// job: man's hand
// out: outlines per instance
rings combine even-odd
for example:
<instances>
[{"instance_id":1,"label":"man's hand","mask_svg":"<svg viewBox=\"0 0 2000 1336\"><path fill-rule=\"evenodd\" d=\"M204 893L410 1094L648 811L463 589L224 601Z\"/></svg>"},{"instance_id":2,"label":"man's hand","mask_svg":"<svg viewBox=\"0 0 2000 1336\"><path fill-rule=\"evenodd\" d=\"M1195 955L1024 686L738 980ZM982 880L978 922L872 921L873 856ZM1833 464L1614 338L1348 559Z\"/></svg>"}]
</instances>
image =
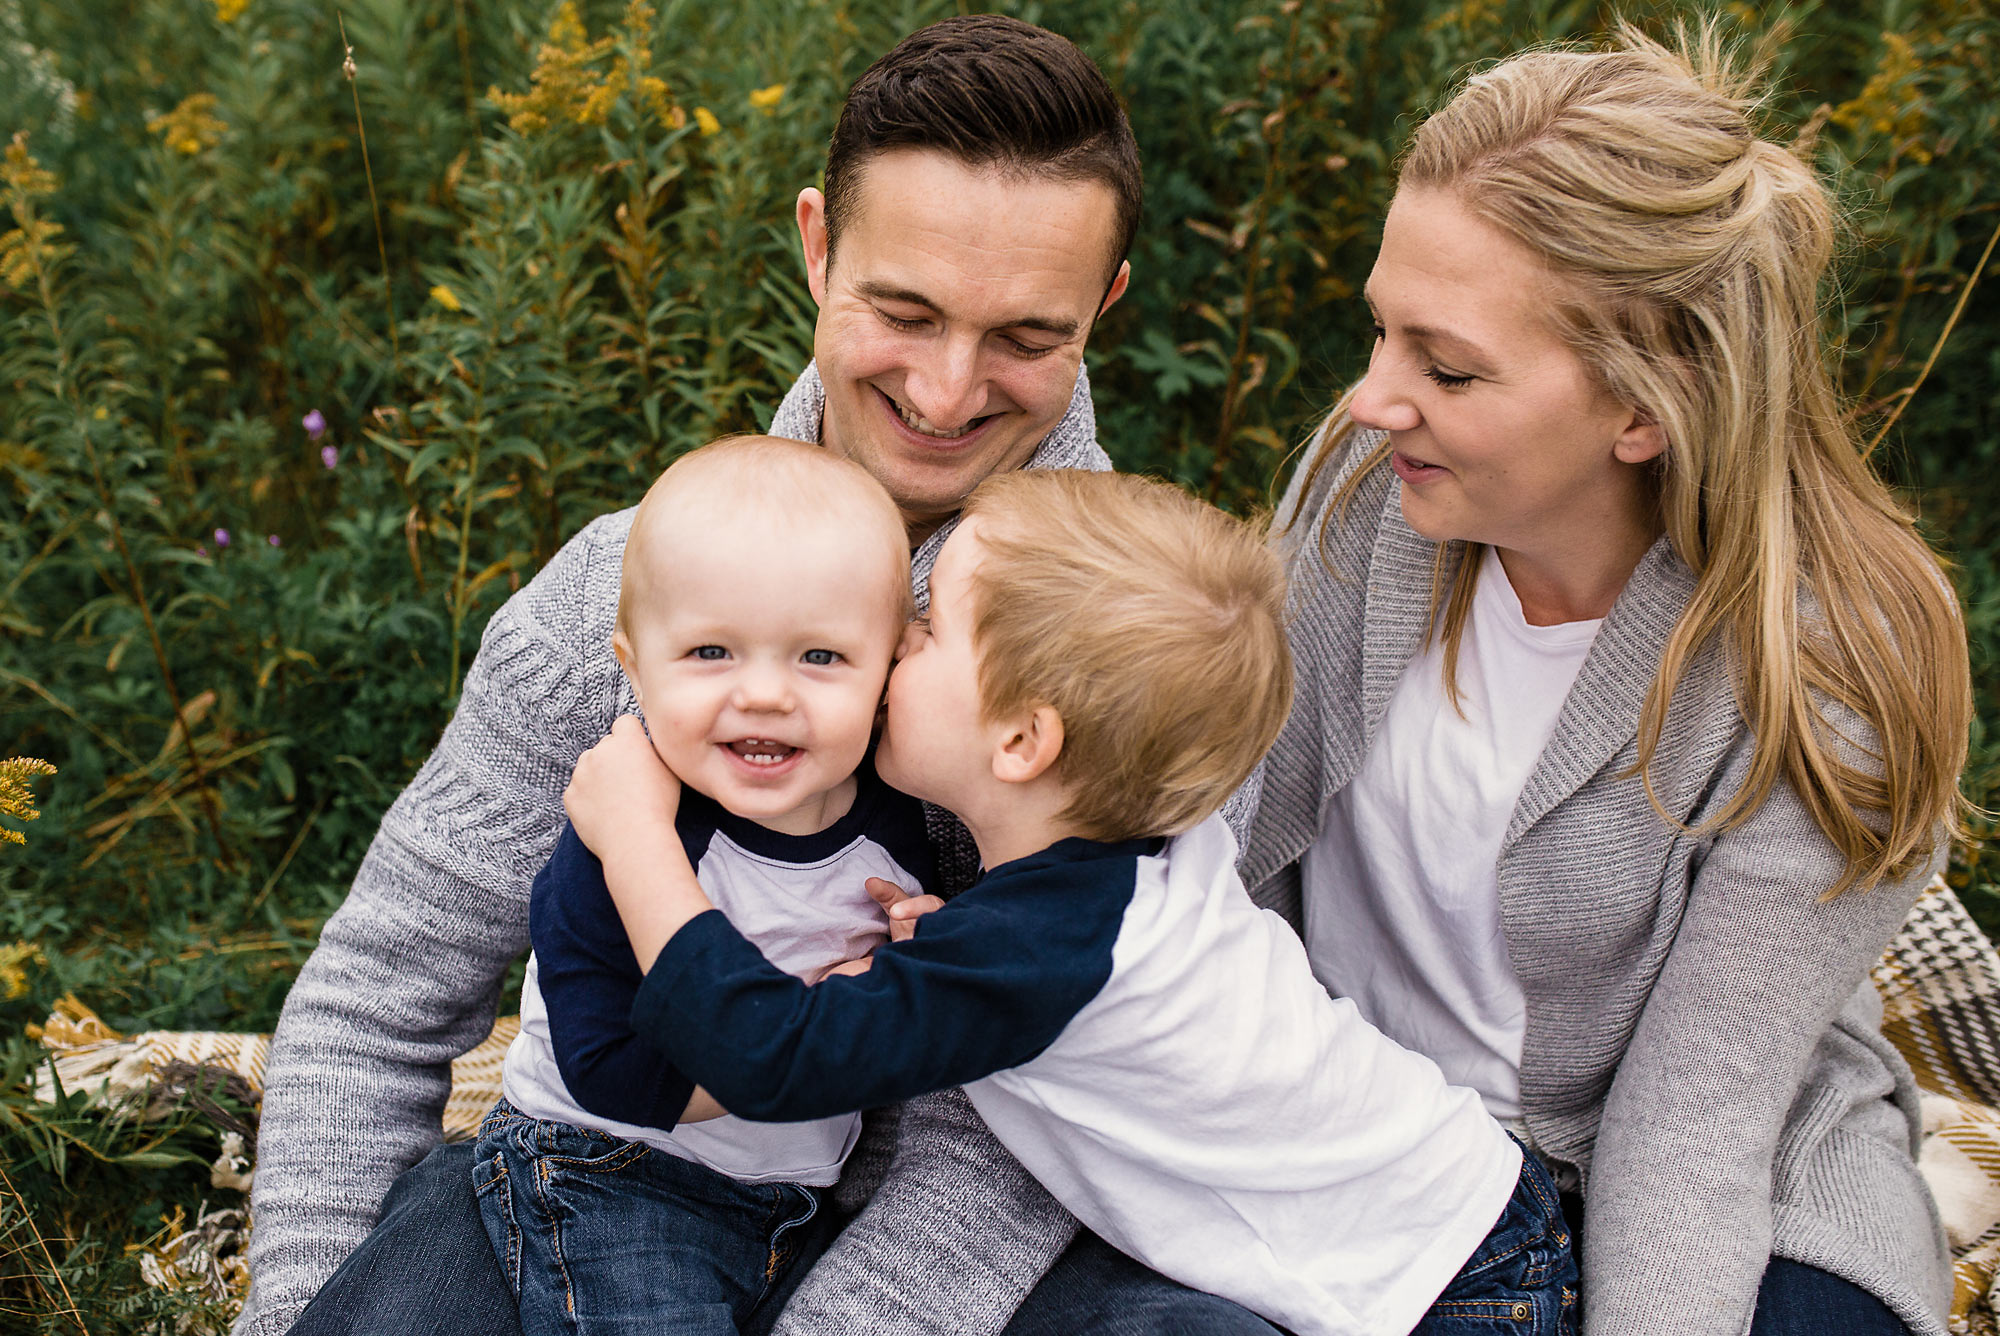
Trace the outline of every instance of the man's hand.
<instances>
[{"instance_id":1,"label":"man's hand","mask_svg":"<svg viewBox=\"0 0 2000 1336\"><path fill-rule=\"evenodd\" d=\"M609 734L581 755L563 795L564 807L581 841L607 865L630 854L648 855L658 842L678 839L673 829L682 785L661 760L638 717L626 714L615 721Z\"/></svg>"}]
</instances>

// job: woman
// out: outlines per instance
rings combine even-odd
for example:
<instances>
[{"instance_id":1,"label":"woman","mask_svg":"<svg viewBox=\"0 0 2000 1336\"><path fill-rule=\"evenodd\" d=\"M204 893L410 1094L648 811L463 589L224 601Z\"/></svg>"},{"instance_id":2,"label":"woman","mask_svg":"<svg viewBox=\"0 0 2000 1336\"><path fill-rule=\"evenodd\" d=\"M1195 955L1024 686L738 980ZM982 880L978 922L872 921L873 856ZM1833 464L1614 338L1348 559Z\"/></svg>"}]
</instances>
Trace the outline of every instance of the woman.
<instances>
[{"instance_id":1,"label":"woman","mask_svg":"<svg viewBox=\"0 0 2000 1336\"><path fill-rule=\"evenodd\" d=\"M1712 32L1684 58L1627 31L1618 51L1526 53L1476 77L1415 136L1367 291L1378 328L1368 371L1319 431L1277 517L1294 584L1299 701L1244 810L1246 882L1301 927L1320 980L1486 1099L1577 1191L1588 1333L1942 1332L1949 1277L1938 1219L1914 1166L1915 1098L1906 1070L1883 1041L1867 972L1943 857L1971 711L1964 633L1940 567L1859 453L1823 364L1817 297L1835 239L1827 191L1788 150L1759 138Z\"/></svg>"}]
</instances>

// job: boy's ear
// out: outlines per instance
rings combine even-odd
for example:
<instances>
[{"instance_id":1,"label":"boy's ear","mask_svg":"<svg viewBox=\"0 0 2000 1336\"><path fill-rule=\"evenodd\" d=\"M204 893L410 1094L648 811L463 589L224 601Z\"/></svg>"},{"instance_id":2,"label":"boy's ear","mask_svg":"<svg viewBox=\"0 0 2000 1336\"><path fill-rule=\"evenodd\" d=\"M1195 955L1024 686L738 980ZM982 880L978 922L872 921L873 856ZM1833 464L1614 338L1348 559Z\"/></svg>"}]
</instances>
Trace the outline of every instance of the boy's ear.
<instances>
[{"instance_id":1,"label":"boy's ear","mask_svg":"<svg viewBox=\"0 0 2000 1336\"><path fill-rule=\"evenodd\" d=\"M1027 783L1046 773L1054 764L1060 754L1064 739L1064 727L1060 716L1053 707L1045 704L1035 706L1000 725L992 762L994 777L1009 783Z\"/></svg>"},{"instance_id":2,"label":"boy's ear","mask_svg":"<svg viewBox=\"0 0 2000 1336\"><path fill-rule=\"evenodd\" d=\"M614 653L627 679L631 685L637 702L643 711L644 705L640 680L636 671L636 659L630 639L621 626L614 630L611 642Z\"/></svg>"}]
</instances>

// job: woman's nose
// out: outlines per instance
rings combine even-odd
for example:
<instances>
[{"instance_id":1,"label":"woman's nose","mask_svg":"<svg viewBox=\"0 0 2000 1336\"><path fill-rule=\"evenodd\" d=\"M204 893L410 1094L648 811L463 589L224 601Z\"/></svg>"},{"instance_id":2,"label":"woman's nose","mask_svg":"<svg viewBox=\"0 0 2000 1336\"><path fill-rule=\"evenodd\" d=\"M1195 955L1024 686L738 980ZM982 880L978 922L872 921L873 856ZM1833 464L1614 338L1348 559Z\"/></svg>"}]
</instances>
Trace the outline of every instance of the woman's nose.
<instances>
[{"instance_id":1,"label":"woman's nose","mask_svg":"<svg viewBox=\"0 0 2000 1336\"><path fill-rule=\"evenodd\" d=\"M1421 416L1411 399L1401 390L1397 373L1385 348L1378 343L1363 380L1356 388L1349 404L1349 416L1360 426L1389 431L1411 431L1421 423Z\"/></svg>"}]
</instances>

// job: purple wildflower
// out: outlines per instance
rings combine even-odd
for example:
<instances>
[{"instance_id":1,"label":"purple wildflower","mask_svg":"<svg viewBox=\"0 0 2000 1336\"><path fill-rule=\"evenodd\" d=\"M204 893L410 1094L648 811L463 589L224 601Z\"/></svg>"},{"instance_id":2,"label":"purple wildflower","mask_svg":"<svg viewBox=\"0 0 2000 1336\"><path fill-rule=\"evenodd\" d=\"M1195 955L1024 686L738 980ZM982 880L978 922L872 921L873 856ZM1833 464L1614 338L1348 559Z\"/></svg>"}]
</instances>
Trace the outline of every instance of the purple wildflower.
<instances>
[{"instance_id":1,"label":"purple wildflower","mask_svg":"<svg viewBox=\"0 0 2000 1336\"><path fill-rule=\"evenodd\" d=\"M269 545L275 547L281 546L281 542L280 537L274 533L267 536Z\"/></svg>"},{"instance_id":2,"label":"purple wildflower","mask_svg":"<svg viewBox=\"0 0 2000 1336\"><path fill-rule=\"evenodd\" d=\"M322 413L316 408L307 412L300 422L311 440L318 440L327 431L327 423Z\"/></svg>"},{"instance_id":3,"label":"purple wildflower","mask_svg":"<svg viewBox=\"0 0 2000 1336\"><path fill-rule=\"evenodd\" d=\"M213 539L219 549L230 545L231 537L229 531L225 528L217 527L213 533Z\"/></svg>"},{"instance_id":4,"label":"purple wildflower","mask_svg":"<svg viewBox=\"0 0 2000 1336\"><path fill-rule=\"evenodd\" d=\"M195 550L198 556L206 557L208 553L205 545L198 545Z\"/></svg>"},{"instance_id":5,"label":"purple wildflower","mask_svg":"<svg viewBox=\"0 0 2000 1336\"><path fill-rule=\"evenodd\" d=\"M329 444L321 447L320 456L324 467L330 471L337 467L339 459L339 451L336 446Z\"/></svg>"}]
</instances>

